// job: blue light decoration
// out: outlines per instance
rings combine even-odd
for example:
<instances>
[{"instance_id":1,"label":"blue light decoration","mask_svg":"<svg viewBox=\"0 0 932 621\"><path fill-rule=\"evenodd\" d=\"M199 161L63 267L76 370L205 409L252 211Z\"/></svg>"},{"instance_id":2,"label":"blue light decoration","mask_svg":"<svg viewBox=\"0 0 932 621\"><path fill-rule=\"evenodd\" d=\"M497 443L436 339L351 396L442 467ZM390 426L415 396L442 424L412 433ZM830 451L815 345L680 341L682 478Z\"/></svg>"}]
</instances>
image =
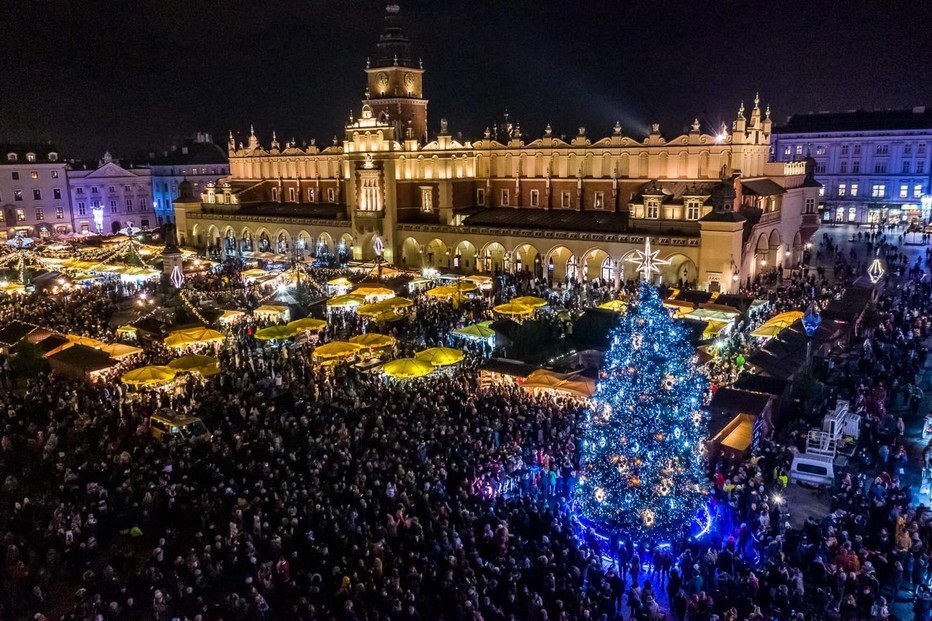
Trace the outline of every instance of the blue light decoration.
<instances>
[{"instance_id":1,"label":"blue light decoration","mask_svg":"<svg viewBox=\"0 0 932 621\"><path fill-rule=\"evenodd\" d=\"M807 336L812 338L821 323L821 316L813 301L806 310L802 318L802 323Z\"/></svg>"},{"instance_id":2,"label":"blue light decoration","mask_svg":"<svg viewBox=\"0 0 932 621\"><path fill-rule=\"evenodd\" d=\"M641 282L638 303L629 307L612 336L612 343L606 355L606 377L600 381L582 430L583 471L573 495L574 509L579 523L605 536L615 534L626 539L661 541L708 534L713 522L707 506L708 492L704 467L703 444L707 436L707 416L702 410L709 384L695 363L696 355L681 326L670 317L653 285Z\"/></svg>"}]
</instances>

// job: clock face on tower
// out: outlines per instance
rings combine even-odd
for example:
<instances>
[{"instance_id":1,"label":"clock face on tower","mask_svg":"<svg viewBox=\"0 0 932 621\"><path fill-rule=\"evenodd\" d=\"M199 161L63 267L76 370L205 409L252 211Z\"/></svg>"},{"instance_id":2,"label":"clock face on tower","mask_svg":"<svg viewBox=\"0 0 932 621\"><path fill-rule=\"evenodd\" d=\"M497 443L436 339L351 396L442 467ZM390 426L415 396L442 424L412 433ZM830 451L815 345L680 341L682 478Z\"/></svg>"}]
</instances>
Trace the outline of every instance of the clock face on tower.
<instances>
[{"instance_id":1,"label":"clock face on tower","mask_svg":"<svg viewBox=\"0 0 932 621\"><path fill-rule=\"evenodd\" d=\"M388 85L388 76L385 72L380 72L377 76L377 84L380 90L384 91Z\"/></svg>"},{"instance_id":2,"label":"clock face on tower","mask_svg":"<svg viewBox=\"0 0 932 621\"><path fill-rule=\"evenodd\" d=\"M404 77L404 81L407 88L410 90L414 87L414 75L411 73L406 73Z\"/></svg>"}]
</instances>

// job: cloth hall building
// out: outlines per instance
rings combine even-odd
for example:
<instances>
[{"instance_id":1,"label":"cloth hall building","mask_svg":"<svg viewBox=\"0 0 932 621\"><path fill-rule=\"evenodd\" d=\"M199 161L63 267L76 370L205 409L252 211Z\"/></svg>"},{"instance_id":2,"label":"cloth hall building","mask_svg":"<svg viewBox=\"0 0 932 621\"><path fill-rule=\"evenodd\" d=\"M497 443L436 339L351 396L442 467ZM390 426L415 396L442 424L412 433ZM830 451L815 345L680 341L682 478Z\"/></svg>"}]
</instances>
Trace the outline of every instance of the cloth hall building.
<instances>
[{"instance_id":1,"label":"cloth hall building","mask_svg":"<svg viewBox=\"0 0 932 621\"><path fill-rule=\"evenodd\" d=\"M633 278L636 265L626 260L649 239L661 258L669 261L657 278L702 289L732 291L767 271L795 267L818 224L817 207L820 185L814 178L814 160L770 162L771 118L755 99L749 111L742 104L732 125L713 135L702 131L697 120L686 134L666 138L655 123L646 137L626 135L618 123L604 137L592 136L583 128L568 142L555 136L548 125L541 137L526 137L518 126L471 142L454 140L442 118L432 134L424 95L425 71L403 30L397 5L389 5L375 53L366 64L367 88L358 113L345 127L343 138L326 147L279 142L274 133L265 145L252 130L246 144L228 143L230 175L206 186L197 196L182 195L174 204L180 242L228 257L285 255L288 259L344 248L362 262L380 255L395 266L470 272L527 271L559 281L602 278L609 281Z\"/></svg>"}]
</instances>

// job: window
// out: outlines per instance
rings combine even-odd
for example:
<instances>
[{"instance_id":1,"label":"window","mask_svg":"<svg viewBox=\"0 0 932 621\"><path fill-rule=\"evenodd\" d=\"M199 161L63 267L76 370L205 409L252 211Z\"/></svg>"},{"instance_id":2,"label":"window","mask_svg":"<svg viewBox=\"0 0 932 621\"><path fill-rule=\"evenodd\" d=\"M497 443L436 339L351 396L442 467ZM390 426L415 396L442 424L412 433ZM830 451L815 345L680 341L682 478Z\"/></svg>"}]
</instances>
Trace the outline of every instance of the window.
<instances>
[{"instance_id":1,"label":"window","mask_svg":"<svg viewBox=\"0 0 932 621\"><path fill-rule=\"evenodd\" d=\"M880 144L876 146L876 154L879 155L887 155L888 153L888 145L884 144Z\"/></svg>"},{"instance_id":2,"label":"window","mask_svg":"<svg viewBox=\"0 0 932 621\"><path fill-rule=\"evenodd\" d=\"M850 196L853 197L857 197L858 195L859 184L857 183L852 183L850 187Z\"/></svg>"},{"instance_id":3,"label":"window","mask_svg":"<svg viewBox=\"0 0 932 621\"><path fill-rule=\"evenodd\" d=\"M876 184L872 184L871 193L871 198L883 198L885 195L885 184L878 184L874 183Z\"/></svg>"},{"instance_id":4,"label":"window","mask_svg":"<svg viewBox=\"0 0 932 621\"><path fill-rule=\"evenodd\" d=\"M272 200L273 202L277 202L279 198L278 188L272 188L271 191Z\"/></svg>"},{"instance_id":5,"label":"window","mask_svg":"<svg viewBox=\"0 0 932 621\"><path fill-rule=\"evenodd\" d=\"M16 153L9 153L7 156L7 160L13 162L17 161L18 157Z\"/></svg>"},{"instance_id":6,"label":"window","mask_svg":"<svg viewBox=\"0 0 932 621\"><path fill-rule=\"evenodd\" d=\"M912 144L910 143L906 143L905 145L904 143L903 153L908 155L912 153Z\"/></svg>"},{"instance_id":7,"label":"window","mask_svg":"<svg viewBox=\"0 0 932 621\"><path fill-rule=\"evenodd\" d=\"M41 200L41 190L39 189L35 189L34 188L33 193L34 200Z\"/></svg>"},{"instance_id":8,"label":"window","mask_svg":"<svg viewBox=\"0 0 932 621\"><path fill-rule=\"evenodd\" d=\"M23 191L18 189L13 192L15 201L22 201L23 199Z\"/></svg>"},{"instance_id":9,"label":"window","mask_svg":"<svg viewBox=\"0 0 932 621\"><path fill-rule=\"evenodd\" d=\"M289 202L296 202L296 188L289 188Z\"/></svg>"},{"instance_id":10,"label":"window","mask_svg":"<svg viewBox=\"0 0 932 621\"><path fill-rule=\"evenodd\" d=\"M16 218L17 222L21 222L26 220L24 209L20 208L16 208Z\"/></svg>"},{"instance_id":11,"label":"window","mask_svg":"<svg viewBox=\"0 0 932 621\"><path fill-rule=\"evenodd\" d=\"M819 196L822 197L825 195L825 187L823 184L823 186L819 188Z\"/></svg>"},{"instance_id":12,"label":"window","mask_svg":"<svg viewBox=\"0 0 932 621\"><path fill-rule=\"evenodd\" d=\"M853 154L856 155L860 155L861 153L861 145L859 144L855 144L854 147Z\"/></svg>"},{"instance_id":13,"label":"window","mask_svg":"<svg viewBox=\"0 0 932 621\"><path fill-rule=\"evenodd\" d=\"M568 192L561 192L561 208L570 208L571 204L570 193Z\"/></svg>"},{"instance_id":14,"label":"window","mask_svg":"<svg viewBox=\"0 0 932 621\"><path fill-rule=\"evenodd\" d=\"M133 210L133 200L131 199L126 199L126 211L128 212L132 212Z\"/></svg>"},{"instance_id":15,"label":"window","mask_svg":"<svg viewBox=\"0 0 932 621\"><path fill-rule=\"evenodd\" d=\"M839 182L837 195L840 197L844 197L846 194L847 188L847 184L845 183L840 183Z\"/></svg>"},{"instance_id":16,"label":"window","mask_svg":"<svg viewBox=\"0 0 932 621\"><path fill-rule=\"evenodd\" d=\"M109 186L108 188L108 192L111 193L115 193L115 187L113 186Z\"/></svg>"},{"instance_id":17,"label":"window","mask_svg":"<svg viewBox=\"0 0 932 621\"><path fill-rule=\"evenodd\" d=\"M129 192L132 190L131 186L127 185L123 187L125 192Z\"/></svg>"},{"instance_id":18,"label":"window","mask_svg":"<svg viewBox=\"0 0 932 621\"><path fill-rule=\"evenodd\" d=\"M686 202L686 219L695 221L699 219L700 213L700 207L701 203L697 200L691 200Z\"/></svg>"},{"instance_id":19,"label":"window","mask_svg":"<svg viewBox=\"0 0 932 621\"><path fill-rule=\"evenodd\" d=\"M433 211L433 191L432 187L421 187L421 212L429 213Z\"/></svg>"},{"instance_id":20,"label":"window","mask_svg":"<svg viewBox=\"0 0 932 621\"><path fill-rule=\"evenodd\" d=\"M909 188L908 184L901 184L899 190L899 198L908 198L909 192Z\"/></svg>"},{"instance_id":21,"label":"window","mask_svg":"<svg viewBox=\"0 0 932 621\"><path fill-rule=\"evenodd\" d=\"M91 193L96 194L100 193L99 192L98 186L92 186L91 189Z\"/></svg>"},{"instance_id":22,"label":"window","mask_svg":"<svg viewBox=\"0 0 932 621\"><path fill-rule=\"evenodd\" d=\"M796 145L795 150L795 156L799 157L802 156L803 150L803 145Z\"/></svg>"},{"instance_id":23,"label":"window","mask_svg":"<svg viewBox=\"0 0 932 621\"><path fill-rule=\"evenodd\" d=\"M60 206L55 208L56 219L64 219L64 212L63 207L60 207Z\"/></svg>"},{"instance_id":24,"label":"window","mask_svg":"<svg viewBox=\"0 0 932 621\"><path fill-rule=\"evenodd\" d=\"M925 174L925 161L923 160L917 160L916 162L916 166L915 173L918 174Z\"/></svg>"},{"instance_id":25,"label":"window","mask_svg":"<svg viewBox=\"0 0 932 621\"><path fill-rule=\"evenodd\" d=\"M874 174L885 174L887 171L886 162L876 162L874 168Z\"/></svg>"},{"instance_id":26,"label":"window","mask_svg":"<svg viewBox=\"0 0 932 621\"><path fill-rule=\"evenodd\" d=\"M11 174L11 178L14 180L18 180L20 179L20 175L19 172L12 172Z\"/></svg>"},{"instance_id":27,"label":"window","mask_svg":"<svg viewBox=\"0 0 932 621\"><path fill-rule=\"evenodd\" d=\"M315 189L313 188L309 188L308 191L308 201L311 202L315 202L316 200L316 196Z\"/></svg>"},{"instance_id":28,"label":"window","mask_svg":"<svg viewBox=\"0 0 932 621\"><path fill-rule=\"evenodd\" d=\"M210 171L211 176L216 174L215 169L211 168Z\"/></svg>"},{"instance_id":29,"label":"window","mask_svg":"<svg viewBox=\"0 0 932 621\"><path fill-rule=\"evenodd\" d=\"M647 201L646 208L646 218L651 219L659 219L659 208L660 204L658 200L652 199Z\"/></svg>"},{"instance_id":30,"label":"window","mask_svg":"<svg viewBox=\"0 0 932 621\"><path fill-rule=\"evenodd\" d=\"M783 153L785 157L790 157L792 151L791 146L788 145L784 147Z\"/></svg>"},{"instance_id":31,"label":"window","mask_svg":"<svg viewBox=\"0 0 932 621\"><path fill-rule=\"evenodd\" d=\"M818 145L816 148L816 155L819 156L824 156L826 153L826 147L823 145Z\"/></svg>"},{"instance_id":32,"label":"window","mask_svg":"<svg viewBox=\"0 0 932 621\"><path fill-rule=\"evenodd\" d=\"M860 161L857 161L857 160L852 162L852 173L856 174L860 172Z\"/></svg>"},{"instance_id":33,"label":"window","mask_svg":"<svg viewBox=\"0 0 932 621\"><path fill-rule=\"evenodd\" d=\"M530 207L539 207L539 190L534 189L530 191Z\"/></svg>"},{"instance_id":34,"label":"window","mask_svg":"<svg viewBox=\"0 0 932 621\"><path fill-rule=\"evenodd\" d=\"M36 154L34 153L26 153L26 158L28 162L35 162L36 160Z\"/></svg>"},{"instance_id":35,"label":"window","mask_svg":"<svg viewBox=\"0 0 932 621\"><path fill-rule=\"evenodd\" d=\"M848 155L849 151L849 145L842 145L841 152L842 155Z\"/></svg>"},{"instance_id":36,"label":"window","mask_svg":"<svg viewBox=\"0 0 932 621\"><path fill-rule=\"evenodd\" d=\"M332 203L335 202L335 192L334 188L328 188L327 191L327 198L328 202Z\"/></svg>"},{"instance_id":37,"label":"window","mask_svg":"<svg viewBox=\"0 0 932 621\"><path fill-rule=\"evenodd\" d=\"M51 178L55 179L59 178L59 173L57 170L53 170L52 172L51 170Z\"/></svg>"},{"instance_id":38,"label":"window","mask_svg":"<svg viewBox=\"0 0 932 621\"><path fill-rule=\"evenodd\" d=\"M910 162L908 161L903 161L902 163L902 167L901 172L904 174L909 174L910 172Z\"/></svg>"},{"instance_id":39,"label":"window","mask_svg":"<svg viewBox=\"0 0 932 621\"><path fill-rule=\"evenodd\" d=\"M814 198L807 198L805 201L805 214L811 214L815 213L815 202L816 202Z\"/></svg>"},{"instance_id":40,"label":"window","mask_svg":"<svg viewBox=\"0 0 932 621\"><path fill-rule=\"evenodd\" d=\"M149 220L147 219L142 219L141 222L141 228L144 230L148 230L150 225L149 224Z\"/></svg>"},{"instance_id":41,"label":"window","mask_svg":"<svg viewBox=\"0 0 932 621\"><path fill-rule=\"evenodd\" d=\"M109 202L111 210L111 213L118 213L117 202L118 201L113 200L109 201Z\"/></svg>"},{"instance_id":42,"label":"window","mask_svg":"<svg viewBox=\"0 0 932 621\"><path fill-rule=\"evenodd\" d=\"M83 234L87 234L89 231L89 223L85 222L82 222L80 226L82 235Z\"/></svg>"},{"instance_id":43,"label":"window","mask_svg":"<svg viewBox=\"0 0 932 621\"><path fill-rule=\"evenodd\" d=\"M44 210L43 208L37 208L36 211L36 220L41 221L45 219Z\"/></svg>"},{"instance_id":44,"label":"window","mask_svg":"<svg viewBox=\"0 0 932 621\"><path fill-rule=\"evenodd\" d=\"M78 187L75 189L75 193L78 195L83 195L84 193L84 188L82 187Z\"/></svg>"},{"instance_id":45,"label":"window","mask_svg":"<svg viewBox=\"0 0 932 621\"><path fill-rule=\"evenodd\" d=\"M826 171L826 163L825 161L821 161L816 163L816 173L825 173Z\"/></svg>"},{"instance_id":46,"label":"window","mask_svg":"<svg viewBox=\"0 0 932 621\"><path fill-rule=\"evenodd\" d=\"M914 184L913 189L913 198L921 198L922 194L923 187L921 183L917 183L919 184Z\"/></svg>"},{"instance_id":47,"label":"window","mask_svg":"<svg viewBox=\"0 0 932 621\"><path fill-rule=\"evenodd\" d=\"M510 192L506 188L501 191L501 200L500 202L501 206L509 206L510 202Z\"/></svg>"},{"instance_id":48,"label":"window","mask_svg":"<svg viewBox=\"0 0 932 621\"><path fill-rule=\"evenodd\" d=\"M53 198L59 201L62 197L62 192L60 188L54 188L53 191Z\"/></svg>"},{"instance_id":49,"label":"window","mask_svg":"<svg viewBox=\"0 0 932 621\"><path fill-rule=\"evenodd\" d=\"M31 179L35 180L39 178L39 176L38 171L31 171L30 176L31 174Z\"/></svg>"},{"instance_id":50,"label":"window","mask_svg":"<svg viewBox=\"0 0 932 621\"><path fill-rule=\"evenodd\" d=\"M920 154L925 154L926 152L926 144L921 142L918 146L918 151L916 151Z\"/></svg>"},{"instance_id":51,"label":"window","mask_svg":"<svg viewBox=\"0 0 932 621\"><path fill-rule=\"evenodd\" d=\"M604 208L604 194L601 190L594 193L594 200L593 205L595 209L600 209L600 210Z\"/></svg>"},{"instance_id":52,"label":"window","mask_svg":"<svg viewBox=\"0 0 932 621\"><path fill-rule=\"evenodd\" d=\"M83 216L86 215L86 206L85 202L79 202L77 203L79 215Z\"/></svg>"},{"instance_id":53,"label":"window","mask_svg":"<svg viewBox=\"0 0 932 621\"><path fill-rule=\"evenodd\" d=\"M841 161L840 164L840 173L844 174L847 173L848 163L847 161Z\"/></svg>"},{"instance_id":54,"label":"window","mask_svg":"<svg viewBox=\"0 0 932 621\"><path fill-rule=\"evenodd\" d=\"M476 202L478 206L485 206L485 189L477 189L476 198Z\"/></svg>"}]
</instances>

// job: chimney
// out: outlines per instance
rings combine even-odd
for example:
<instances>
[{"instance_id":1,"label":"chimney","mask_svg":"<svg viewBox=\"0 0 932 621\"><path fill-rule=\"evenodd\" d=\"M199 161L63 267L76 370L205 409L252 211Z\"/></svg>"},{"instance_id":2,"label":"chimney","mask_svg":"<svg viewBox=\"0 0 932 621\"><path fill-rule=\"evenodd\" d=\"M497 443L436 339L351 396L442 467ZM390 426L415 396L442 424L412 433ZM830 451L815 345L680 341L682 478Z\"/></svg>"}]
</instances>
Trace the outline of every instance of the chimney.
<instances>
[{"instance_id":1,"label":"chimney","mask_svg":"<svg viewBox=\"0 0 932 621\"><path fill-rule=\"evenodd\" d=\"M183 146L181 150L182 154L187 155L189 151L188 147L187 146Z\"/></svg>"}]
</instances>

